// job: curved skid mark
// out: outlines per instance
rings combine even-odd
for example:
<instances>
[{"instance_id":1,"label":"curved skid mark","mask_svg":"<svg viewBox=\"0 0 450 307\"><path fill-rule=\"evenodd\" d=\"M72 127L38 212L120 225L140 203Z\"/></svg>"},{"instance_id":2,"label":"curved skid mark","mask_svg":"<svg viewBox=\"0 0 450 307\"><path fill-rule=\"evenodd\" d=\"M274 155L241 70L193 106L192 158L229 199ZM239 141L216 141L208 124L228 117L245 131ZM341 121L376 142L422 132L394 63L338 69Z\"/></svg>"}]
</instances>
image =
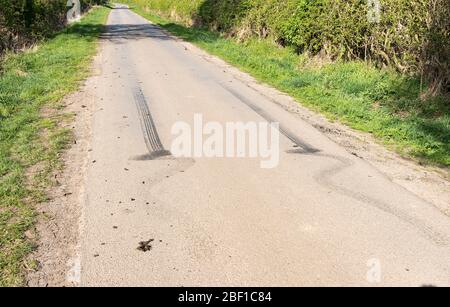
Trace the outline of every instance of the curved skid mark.
<instances>
[{"instance_id":1,"label":"curved skid mark","mask_svg":"<svg viewBox=\"0 0 450 307\"><path fill-rule=\"evenodd\" d=\"M387 203L369 196L335 184L334 184L330 178L355 164L350 159L346 158L322 153L311 145L301 140L287 129L280 125L280 132L300 148L286 151L287 153L298 154L305 154L332 159L340 163L339 164L323 171L313 177L316 182L333 190L341 194L352 198L358 201L369 204L384 212L394 216L416 228L428 239L438 246L448 246L450 241L448 237L432 227L422 220L413 216L404 210L395 209ZM266 120L272 122L276 122L269 114L236 91L226 85L219 83L219 85Z\"/></svg>"},{"instance_id":2,"label":"curved skid mark","mask_svg":"<svg viewBox=\"0 0 450 307\"><path fill-rule=\"evenodd\" d=\"M364 194L338 185L332 182L331 178L337 174L350 167L354 164L350 159L327 154L318 154L314 156L317 156L331 159L339 162L339 164L325 170L314 176L314 179L320 184L340 193L341 194L352 198L361 202L369 204L384 212L392 215L416 228L428 239L438 246L445 246L449 245L449 238L431 226L427 224L427 222L419 218L413 216L404 210L394 208L387 203Z\"/></svg>"}]
</instances>

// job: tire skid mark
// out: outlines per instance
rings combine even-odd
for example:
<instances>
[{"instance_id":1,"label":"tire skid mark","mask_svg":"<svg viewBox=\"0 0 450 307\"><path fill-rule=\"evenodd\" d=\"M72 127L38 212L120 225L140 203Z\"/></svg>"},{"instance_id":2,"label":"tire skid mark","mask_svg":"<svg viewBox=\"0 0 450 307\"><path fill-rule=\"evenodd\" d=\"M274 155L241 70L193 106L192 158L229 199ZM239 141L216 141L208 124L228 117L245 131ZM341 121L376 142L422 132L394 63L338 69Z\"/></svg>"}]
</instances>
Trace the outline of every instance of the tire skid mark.
<instances>
[{"instance_id":1,"label":"tire skid mark","mask_svg":"<svg viewBox=\"0 0 450 307\"><path fill-rule=\"evenodd\" d=\"M394 216L406 223L419 230L423 236L438 246L445 246L449 245L450 239L444 234L440 232L423 220L413 216L404 210L395 209L387 203L364 194L344 187L334 183L331 178L349 168L355 164L351 159L323 153L309 144L301 140L287 129L280 124L280 133L301 148L287 151L289 153L311 155L315 157L319 157L331 159L337 162L336 165L322 171L314 176L314 180L319 184L358 201L368 204L386 213ZM242 95L226 85L219 83L219 85L236 98L269 122L277 122L268 113Z\"/></svg>"},{"instance_id":2,"label":"tire skid mark","mask_svg":"<svg viewBox=\"0 0 450 307\"><path fill-rule=\"evenodd\" d=\"M221 83L218 83L219 85L233 96L246 105L269 123L273 122L277 122L272 116L258 106L242 95L233 89ZM285 127L280 124L279 131L283 135L300 148L288 152L291 153L306 153L310 154L319 152L320 151L309 144L299 139L296 135L292 133Z\"/></svg>"},{"instance_id":3,"label":"tire skid mark","mask_svg":"<svg viewBox=\"0 0 450 307\"><path fill-rule=\"evenodd\" d=\"M139 115L140 123L148 153L132 158L133 160L140 161L154 160L163 157L171 157L170 151L165 150L159 137L156 127L145 97L140 86L135 85L139 83L136 79L131 77L128 81L131 86L134 99ZM115 14L113 22L112 20L113 25L106 29L101 38L114 44L118 45L122 45L124 49L128 50L130 49L127 41L127 35L130 35L132 26L130 25L129 29L123 27L123 17ZM131 63L126 63L130 73L134 72ZM120 35L114 33L118 31Z\"/></svg>"},{"instance_id":4,"label":"tire skid mark","mask_svg":"<svg viewBox=\"0 0 450 307\"><path fill-rule=\"evenodd\" d=\"M386 213L394 216L416 229L420 231L425 238L431 241L436 245L441 247L448 246L450 241L447 235L443 234L423 220L410 214L405 210L393 208L392 206L385 202L359 192L344 187L333 182L331 178L348 168L352 167L354 163L351 159L328 154L319 153L312 156L331 159L339 163L320 172L314 176L314 180L321 185L331 189L341 194L352 198L363 203L368 204Z\"/></svg>"},{"instance_id":5,"label":"tire skid mark","mask_svg":"<svg viewBox=\"0 0 450 307\"><path fill-rule=\"evenodd\" d=\"M160 139L152 116L149 109L147 102L143 93L140 87L133 88L133 94L136 105L138 112L145 143L149 152L149 153L143 156L138 157L138 160L149 160L172 155L169 151L165 150Z\"/></svg>"}]
</instances>

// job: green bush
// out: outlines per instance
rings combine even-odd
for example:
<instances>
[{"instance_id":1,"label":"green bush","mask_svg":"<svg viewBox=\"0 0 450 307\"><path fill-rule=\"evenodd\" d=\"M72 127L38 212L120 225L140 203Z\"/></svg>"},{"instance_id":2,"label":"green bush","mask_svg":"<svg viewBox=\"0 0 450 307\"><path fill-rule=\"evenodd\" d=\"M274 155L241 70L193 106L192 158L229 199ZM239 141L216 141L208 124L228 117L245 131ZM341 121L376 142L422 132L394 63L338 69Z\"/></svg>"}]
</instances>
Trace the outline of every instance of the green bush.
<instances>
[{"instance_id":1,"label":"green bush","mask_svg":"<svg viewBox=\"0 0 450 307\"><path fill-rule=\"evenodd\" d=\"M0 56L7 50L17 50L27 46L42 38L47 37L65 26L67 7L66 8L67 0L0 0ZM82 10L84 11L95 4L105 3L105 0L81 0Z\"/></svg>"},{"instance_id":2,"label":"green bush","mask_svg":"<svg viewBox=\"0 0 450 307\"><path fill-rule=\"evenodd\" d=\"M380 0L381 6L380 20L372 23L367 16L369 11L368 0L192 0L133 0L138 4L190 25L205 27L241 39L252 37L270 37L282 45L291 45L300 53L306 52L312 55L324 54L335 59L362 59L380 67L387 66L392 67L405 74L422 76L429 85L429 93L449 92L450 60L450 0Z\"/></svg>"}]
</instances>

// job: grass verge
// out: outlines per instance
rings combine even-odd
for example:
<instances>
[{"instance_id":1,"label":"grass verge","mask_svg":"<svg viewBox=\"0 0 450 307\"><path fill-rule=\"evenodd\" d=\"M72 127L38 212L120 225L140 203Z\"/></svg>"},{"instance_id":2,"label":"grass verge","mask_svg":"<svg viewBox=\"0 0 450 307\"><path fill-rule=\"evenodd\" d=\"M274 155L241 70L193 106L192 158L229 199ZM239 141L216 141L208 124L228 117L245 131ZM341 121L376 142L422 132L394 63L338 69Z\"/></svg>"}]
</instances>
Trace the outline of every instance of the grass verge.
<instances>
[{"instance_id":1,"label":"grass verge","mask_svg":"<svg viewBox=\"0 0 450 307\"><path fill-rule=\"evenodd\" d=\"M405 157L413 158L420 163L443 167L447 172L450 165L450 104L449 97L437 97L425 100L420 99L422 85L419 79L401 75L391 70L378 69L364 62L339 62L315 65L313 60L304 55L297 55L291 48L282 48L269 40L249 40L241 43L231 38L226 38L204 29L188 27L163 18L130 0L123 0L137 13L157 24L179 37L196 45L210 53L223 59L244 71L249 73L259 80L271 85L297 99L302 105L358 130L370 133L381 142Z\"/></svg>"},{"instance_id":2,"label":"grass verge","mask_svg":"<svg viewBox=\"0 0 450 307\"><path fill-rule=\"evenodd\" d=\"M109 8L99 7L89 12L80 22L55 35L32 50L19 54L7 56L1 64L0 79L0 249L0 286L21 286L24 282L24 271L33 267L32 261L27 260L27 256L34 248L32 227L36 219L35 204L45 200L45 190L52 184L49 175L60 166L59 155L72 138L69 130L60 127L63 121L70 120L71 116L63 113L61 101L64 96L78 89L81 80L88 76L91 61L96 52L96 44L109 12Z\"/></svg>"}]
</instances>

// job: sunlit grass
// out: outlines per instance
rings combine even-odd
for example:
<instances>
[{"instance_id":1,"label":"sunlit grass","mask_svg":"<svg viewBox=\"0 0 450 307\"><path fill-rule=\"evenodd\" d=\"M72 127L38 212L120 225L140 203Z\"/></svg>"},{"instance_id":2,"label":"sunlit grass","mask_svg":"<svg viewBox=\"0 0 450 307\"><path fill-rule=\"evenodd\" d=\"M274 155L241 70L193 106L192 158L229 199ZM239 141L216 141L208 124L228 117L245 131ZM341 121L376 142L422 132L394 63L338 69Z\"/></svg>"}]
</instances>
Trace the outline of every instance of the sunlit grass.
<instances>
[{"instance_id":1,"label":"sunlit grass","mask_svg":"<svg viewBox=\"0 0 450 307\"><path fill-rule=\"evenodd\" d=\"M27 239L25 234L34 224L36 216L34 204L45 199L44 189L48 186L48 174L59 166L58 154L68 143L71 137L70 133L59 125L65 118L58 112L47 112L52 115L43 116L41 111L44 107L53 110L60 108L59 103L64 96L79 87L79 81L88 76L91 59L96 52L96 42L110 9L104 8L96 8L76 24L44 42L37 47L21 54L9 55L2 64L2 71L0 75L0 243L0 286L18 286L24 283L24 268L27 264L26 257L34 248L32 240ZM31 167L36 167L32 179L27 176Z\"/></svg>"}]
</instances>

